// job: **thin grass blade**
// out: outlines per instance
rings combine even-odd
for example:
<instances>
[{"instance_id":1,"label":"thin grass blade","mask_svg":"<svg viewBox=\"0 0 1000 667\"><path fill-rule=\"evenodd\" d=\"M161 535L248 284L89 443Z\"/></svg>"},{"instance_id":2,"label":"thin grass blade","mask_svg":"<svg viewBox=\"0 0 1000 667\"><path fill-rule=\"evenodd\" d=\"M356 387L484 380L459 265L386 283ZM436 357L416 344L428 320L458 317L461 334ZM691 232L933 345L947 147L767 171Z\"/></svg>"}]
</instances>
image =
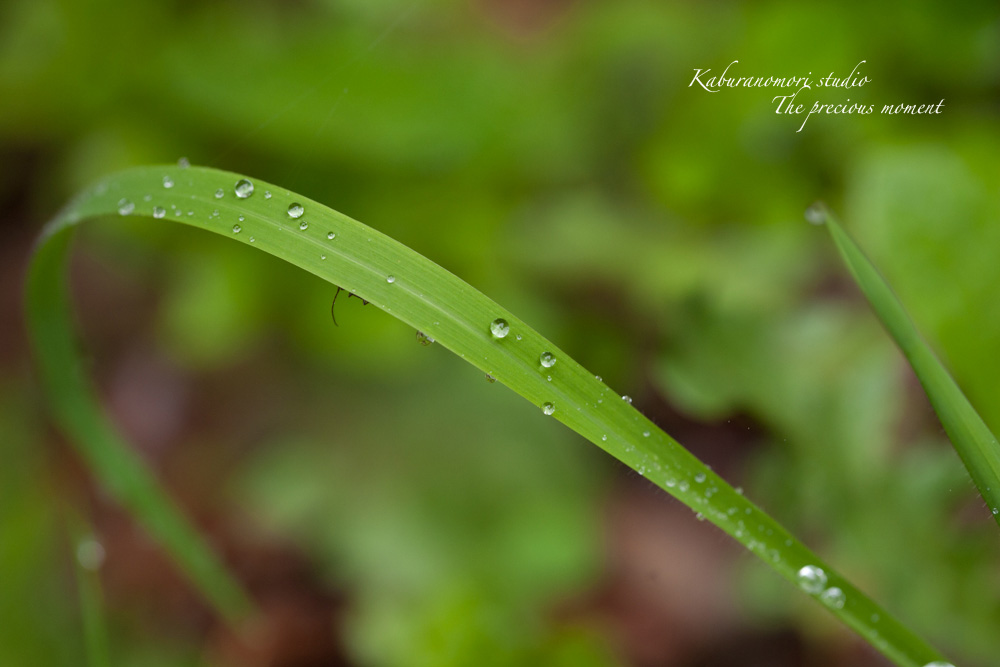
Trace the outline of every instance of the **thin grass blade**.
<instances>
[{"instance_id":1,"label":"thin grass blade","mask_svg":"<svg viewBox=\"0 0 1000 667\"><path fill-rule=\"evenodd\" d=\"M917 376L954 447L963 462L996 521L1000 525L1000 443L968 400L960 388L919 332L899 299L874 265L834 217L825 211L819 211L816 215L825 215L827 227L841 255L878 318L905 356Z\"/></svg>"}]
</instances>

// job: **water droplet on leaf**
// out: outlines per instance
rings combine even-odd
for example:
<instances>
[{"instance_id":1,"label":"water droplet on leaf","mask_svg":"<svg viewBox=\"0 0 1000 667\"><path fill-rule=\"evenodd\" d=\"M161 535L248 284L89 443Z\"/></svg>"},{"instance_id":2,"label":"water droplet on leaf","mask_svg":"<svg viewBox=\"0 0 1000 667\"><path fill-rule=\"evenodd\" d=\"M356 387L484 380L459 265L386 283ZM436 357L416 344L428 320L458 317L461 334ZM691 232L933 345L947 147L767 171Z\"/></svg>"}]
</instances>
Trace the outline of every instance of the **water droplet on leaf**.
<instances>
[{"instance_id":1,"label":"water droplet on leaf","mask_svg":"<svg viewBox=\"0 0 1000 667\"><path fill-rule=\"evenodd\" d=\"M335 239L336 235L335 233L331 231L332 232L328 232L327 237L328 240L332 240Z\"/></svg>"},{"instance_id":2,"label":"water droplet on leaf","mask_svg":"<svg viewBox=\"0 0 1000 667\"><path fill-rule=\"evenodd\" d=\"M161 207L157 206L153 208L152 213L154 218L159 219L164 218L166 214L166 210Z\"/></svg>"},{"instance_id":3,"label":"water droplet on leaf","mask_svg":"<svg viewBox=\"0 0 1000 667\"><path fill-rule=\"evenodd\" d=\"M394 275L388 275L386 278L386 282L390 284L394 283L396 279Z\"/></svg>"},{"instance_id":4,"label":"water droplet on leaf","mask_svg":"<svg viewBox=\"0 0 1000 667\"><path fill-rule=\"evenodd\" d=\"M293 203L288 206L287 212L288 216L294 219L300 218L304 213L304 207L297 203Z\"/></svg>"},{"instance_id":5,"label":"water droplet on leaf","mask_svg":"<svg viewBox=\"0 0 1000 667\"><path fill-rule=\"evenodd\" d=\"M501 339L507 336L510 329L507 321L501 318L498 318L491 322L490 327L491 334L494 338Z\"/></svg>"},{"instance_id":6,"label":"water droplet on leaf","mask_svg":"<svg viewBox=\"0 0 1000 667\"><path fill-rule=\"evenodd\" d=\"M77 547L76 552L77 562L85 569L91 571L97 571L102 565L105 559L106 552L102 544L93 538L87 538L80 541Z\"/></svg>"},{"instance_id":7,"label":"water droplet on leaf","mask_svg":"<svg viewBox=\"0 0 1000 667\"><path fill-rule=\"evenodd\" d=\"M836 609L840 609L844 606L846 599L844 592L839 587L832 587L827 589L820 594L820 600L829 607Z\"/></svg>"},{"instance_id":8,"label":"water droplet on leaf","mask_svg":"<svg viewBox=\"0 0 1000 667\"><path fill-rule=\"evenodd\" d=\"M235 185L234 190L237 197L243 199L250 197L253 193L254 189L252 182L247 179L240 179Z\"/></svg>"},{"instance_id":9,"label":"water droplet on leaf","mask_svg":"<svg viewBox=\"0 0 1000 667\"><path fill-rule=\"evenodd\" d=\"M631 404L632 404L632 398L627 395L623 395L622 398L626 403Z\"/></svg>"},{"instance_id":10,"label":"water droplet on leaf","mask_svg":"<svg viewBox=\"0 0 1000 667\"><path fill-rule=\"evenodd\" d=\"M121 198L118 203L118 210L119 214L124 216L129 215L134 211L134 205L129 199Z\"/></svg>"},{"instance_id":11,"label":"water droplet on leaf","mask_svg":"<svg viewBox=\"0 0 1000 667\"><path fill-rule=\"evenodd\" d=\"M309 225L308 222L303 220L299 225L299 230L303 231L307 230Z\"/></svg>"},{"instance_id":12,"label":"water droplet on leaf","mask_svg":"<svg viewBox=\"0 0 1000 667\"><path fill-rule=\"evenodd\" d=\"M242 230L241 226L239 224L235 224L232 229L233 233L239 234Z\"/></svg>"},{"instance_id":13,"label":"water droplet on leaf","mask_svg":"<svg viewBox=\"0 0 1000 667\"><path fill-rule=\"evenodd\" d=\"M162 180L163 187L168 189L174 187L174 181L169 175L165 175Z\"/></svg>"},{"instance_id":14,"label":"water droplet on leaf","mask_svg":"<svg viewBox=\"0 0 1000 667\"><path fill-rule=\"evenodd\" d=\"M556 357L550 352L545 352L540 355L540 363L544 368L550 368L555 365L556 361Z\"/></svg>"},{"instance_id":15,"label":"water droplet on leaf","mask_svg":"<svg viewBox=\"0 0 1000 667\"><path fill-rule=\"evenodd\" d=\"M547 402L542 406L542 410L545 415L551 416L555 411L555 406L551 402Z\"/></svg>"},{"instance_id":16,"label":"water droplet on leaf","mask_svg":"<svg viewBox=\"0 0 1000 667\"><path fill-rule=\"evenodd\" d=\"M813 565L805 565L797 572L797 579L800 587L807 592L811 594L817 594L823 591L827 582L827 574L820 568Z\"/></svg>"},{"instance_id":17,"label":"water droplet on leaf","mask_svg":"<svg viewBox=\"0 0 1000 667\"><path fill-rule=\"evenodd\" d=\"M810 224L821 225L825 223L827 219L827 209L825 204L821 201L817 201L807 208L805 212L805 218Z\"/></svg>"},{"instance_id":18,"label":"water droplet on leaf","mask_svg":"<svg viewBox=\"0 0 1000 667\"><path fill-rule=\"evenodd\" d=\"M220 189L217 189L214 195L216 199L220 199L224 197L224 191L222 188L218 188Z\"/></svg>"}]
</instances>

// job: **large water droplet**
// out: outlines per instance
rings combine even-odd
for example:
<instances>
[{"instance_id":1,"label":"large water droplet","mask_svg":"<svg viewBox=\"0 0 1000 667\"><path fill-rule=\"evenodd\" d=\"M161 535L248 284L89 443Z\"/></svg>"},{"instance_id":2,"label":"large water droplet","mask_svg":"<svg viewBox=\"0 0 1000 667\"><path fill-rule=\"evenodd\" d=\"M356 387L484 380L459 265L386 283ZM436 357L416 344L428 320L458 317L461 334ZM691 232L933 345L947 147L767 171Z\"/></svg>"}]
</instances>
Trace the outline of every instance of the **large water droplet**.
<instances>
[{"instance_id":1,"label":"large water droplet","mask_svg":"<svg viewBox=\"0 0 1000 667\"><path fill-rule=\"evenodd\" d=\"M556 357L550 352L545 352L540 355L539 361L541 365L546 368L550 368L555 365L556 361Z\"/></svg>"},{"instance_id":2,"label":"large water droplet","mask_svg":"<svg viewBox=\"0 0 1000 667\"><path fill-rule=\"evenodd\" d=\"M554 414L555 410L555 406L550 402L546 402L542 407L542 410L545 415L550 415Z\"/></svg>"},{"instance_id":3,"label":"large water droplet","mask_svg":"<svg viewBox=\"0 0 1000 667\"><path fill-rule=\"evenodd\" d=\"M161 207L157 206L153 208L152 213L154 218L159 219L164 218L166 214L166 210Z\"/></svg>"},{"instance_id":4,"label":"large water droplet","mask_svg":"<svg viewBox=\"0 0 1000 667\"><path fill-rule=\"evenodd\" d=\"M506 320L498 318L490 323L490 330L494 338L501 339L507 336L510 330L510 328Z\"/></svg>"},{"instance_id":5,"label":"large water droplet","mask_svg":"<svg viewBox=\"0 0 1000 667\"><path fill-rule=\"evenodd\" d=\"M416 333L416 339L421 345L426 346L433 344L435 340L423 332L418 330Z\"/></svg>"},{"instance_id":6,"label":"large water droplet","mask_svg":"<svg viewBox=\"0 0 1000 667\"><path fill-rule=\"evenodd\" d=\"M133 212L135 207L133 203L129 200L125 198L121 198L118 203L118 210L119 214L124 216L129 215Z\"/></svg>"},{"instance_id":7,"label":"large water droplet","mask_svg":"<svg viewBox=\"0 0 1000 667\"><path fill-rule=\"evenodd\" d=\"M241 226L239 224L235 224L232 229L233 233L239 234L242 230Z\"/></svg>"},{"instance_id":8,"label":"large water droplet","mask_svg":"<svg viewBox=\"0 0 1000 667\"><path fill-rule=\"evenodd\" d=\"M822 592L819 599L828 606L832 608L839 609L843 608L846 600L846 596L840 588L836 587L831 587Z\"/></svg>"},{"instance_id":9,"label":"large water droplet","mask_svg":"<svg viewBox=\"0 0 1000 667\"><path fill-rule=\"evenodd\" d=\"M240 179L235 185L234 189L237 197L243 199L250 197L253 193L254 189L252 182L247 179Z\"/></svg>"},{"instance_id":10,"label":"large water droplet","mask_svg":"<svg viewBox=\"0 0 1000 667\"><path fill-rule=\"evenodd\" d=\"M807 208L805 212L805 218L810 224L821 225L825 223L827 219L827 209L825 204L821 201L817 201Z\"/></svg>"},{"instance_id":11,"label":"large water droplet","mask_svg":"<svg viewBox=\"0 0 1000 667\"><path fill-rule=\"evenodd\" d=\"M174 187L174 181L169 175L165 175L162 180L163 187L168 189Z\"/></svg>"},{"instance_id":12,"label":"large water droplet","mask_svg":"<svg viewBox=\"0 0 1000 667\"><path fill-rule=\"evenodd\" d=\"M800 587L807 592L811 594L817 594L823 591L827 582L827 574L820 568L813 565L805 565L797 572L797 579Z\"/></svg>"},{"instance_id":13,"label":"large water droplet","mask_svg":"<svg viewBox=\"0 0 1000 667\"><path fill-rule=\"evenodd\" d=\"M303 220L299 225L299 230L303 231L307 230L309 225L308 222Z\"/></svg>"},{"instance_id":14,"label":"large water droplet","mask_svg":"<svg viewBox=\"0 0 1000 667\"><path fill-rule=\"evenodd\" d=\"M386 282L390 284L394 283L396 279L394 275L388 275L386 278Z\"/></svg>"},{"instance_id":15,"label":"large water droplet","mask_svg":"<svg viewBox=\"0 0 1000 667\"><path fill-rule=\"evenodd\" d=\"M328 232L327 236L328 240L332 240L335 239L336 235L335 233L331 231L332 232Z\"/></svg>"},{"instance_id":16,"label":"large water droplet","mask_svg":"<svg viewBox=\"0 0 1000 667\"><path fill-rule=\"evenodd\" d=\"M288 206L287 212L288 216L294 219L300 218L304 213L304 207L297 203L293 203Z\"/></svg>"},{"instance_id":17,"label":"large water droplet","mask_svg":"<svg viewBox=\"0 0 1000 667\"><path fill-rule=\"evenodd\" d=\"M220 189L217 189L214 195L216 199L220 199L224 197L224 191L222 188L218 188Z\"/></svg>"}]
</instances>

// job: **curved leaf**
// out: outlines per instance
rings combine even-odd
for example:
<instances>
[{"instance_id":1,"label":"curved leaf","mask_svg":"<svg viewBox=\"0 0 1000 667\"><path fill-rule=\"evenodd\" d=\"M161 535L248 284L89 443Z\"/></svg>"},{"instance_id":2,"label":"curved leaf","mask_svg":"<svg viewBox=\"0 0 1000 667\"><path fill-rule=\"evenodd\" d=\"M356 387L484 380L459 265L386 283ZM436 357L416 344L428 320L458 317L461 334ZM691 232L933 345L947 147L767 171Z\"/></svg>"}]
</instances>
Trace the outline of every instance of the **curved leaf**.
<instances>
[{"instance_id":1,"label":"curved leaf","mask_svg":"<svg viewBox=\"0 0 1000 667\"><path fill-rule=\"evenodd\" d=\"M69 205L46 230L30 269L28 303L30 327L44 381L60 423L71 436L100 479L166 547L208 597L231 618L246 608L244 597L155 485L152 478L103 417L75 359L62 268L74 224L91 217L122 214L150 216L151 224L177 221L220 234L274 255L351 292L418 329L658 485L748 548L781 576L801 587L901 667L922 667L941 656L831 568L772 519L588 371L514 315L444 269L388 237L321 204L257 180L249 197L236 196L241 175L205 168L139 167L110 176ZM510 330L500 338L492 332L491 322L505 320ZM304 208L304 216L293 219L287 209L295 202ZM555 364L541 363L546 352L554 357ZM163 188L164 176L173 181L173 188ZM800 570L816 575L801 579Z\"/></svg>"}]
</instances>

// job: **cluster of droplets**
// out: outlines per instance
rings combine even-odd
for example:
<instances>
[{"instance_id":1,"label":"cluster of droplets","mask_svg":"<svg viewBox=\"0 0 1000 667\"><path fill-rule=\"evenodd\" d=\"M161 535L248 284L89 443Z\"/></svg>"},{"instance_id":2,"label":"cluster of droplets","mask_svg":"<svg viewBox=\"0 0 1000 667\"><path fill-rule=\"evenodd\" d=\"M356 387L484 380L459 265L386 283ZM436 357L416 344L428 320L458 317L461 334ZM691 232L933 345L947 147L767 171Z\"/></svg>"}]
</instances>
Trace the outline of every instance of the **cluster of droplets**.
<instances>
[{"instance_id":1,"label":"cluster of droplets","mask_svg":"<svg viewBox=\"0 0 1000 667\"><path fill-rule=\"evenodd\" d=\"M797 572L797 578L800 588L812 595L818 595L821 602L834 609L842 609L846 601L846 595L842 589L836 586L827 587L828 579L827 575L823 569L814 565L805 565Z\"/></svg>"}]
</instances>

